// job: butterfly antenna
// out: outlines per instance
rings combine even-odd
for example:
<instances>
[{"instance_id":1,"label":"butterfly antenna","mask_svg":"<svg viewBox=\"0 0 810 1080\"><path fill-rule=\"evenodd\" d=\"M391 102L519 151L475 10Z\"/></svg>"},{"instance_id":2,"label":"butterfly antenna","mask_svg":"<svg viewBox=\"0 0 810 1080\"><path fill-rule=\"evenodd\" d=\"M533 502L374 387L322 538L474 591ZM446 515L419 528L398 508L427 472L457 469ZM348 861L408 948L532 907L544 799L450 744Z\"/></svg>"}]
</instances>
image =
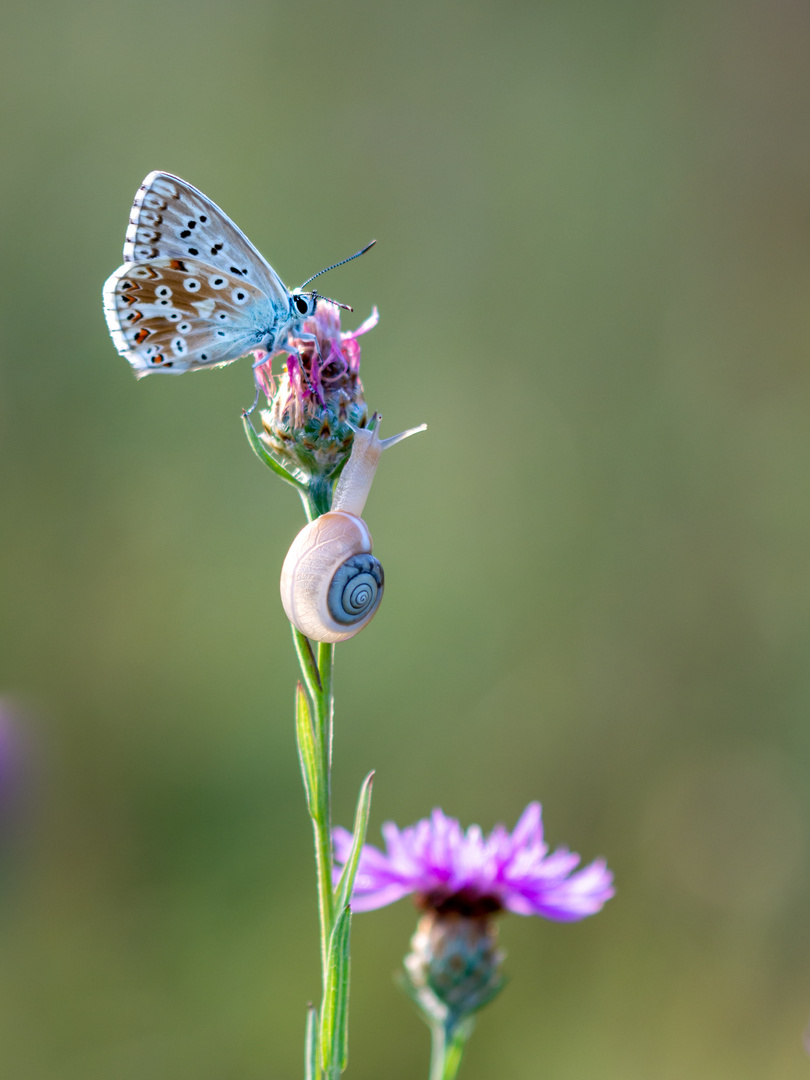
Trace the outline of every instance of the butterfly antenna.
<instances>
[{"instance_id":1,"label":"butterfly antenna","mask_svg":"<svg viewBox=\"0 0 810 1080\"><path fill-rule=\"evenodd\" d=\"M354 309L350 306L330 298L326 297L321 294L313 293L318 299L323 300L340 308L352 312Z\"/></svg>"},{"instance_id":2,"label":"butterfly antenna","mask_svg":"<svg viewBox=\"0 0 810 1080\"><path fill-rule=\"evenodd\" d=\"M376 240L373 240L362 249L348 258L334 264L320 271L305 281L298 289L302 289L313 280L319 276L361 256L369 250L376 244Z\"/></svg>"}]
</instances>

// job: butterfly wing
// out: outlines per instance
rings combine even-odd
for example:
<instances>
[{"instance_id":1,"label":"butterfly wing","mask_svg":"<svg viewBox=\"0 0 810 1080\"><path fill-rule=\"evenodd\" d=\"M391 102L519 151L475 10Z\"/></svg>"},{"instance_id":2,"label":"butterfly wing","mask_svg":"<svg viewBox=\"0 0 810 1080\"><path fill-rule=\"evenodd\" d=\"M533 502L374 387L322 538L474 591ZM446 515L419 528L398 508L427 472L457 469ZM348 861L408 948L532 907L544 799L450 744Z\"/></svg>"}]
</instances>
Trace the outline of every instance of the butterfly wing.
<instances>
[{"instance_id":1,"label":"butterfly wing","mask_svg":"<svg viewBox=\"0 0 810 1080\"><path fill-rule=\"evenodd\" d=\"M171 174L155 171L147 176L135 196L124 246L124 262L149 262L155 259L198 260L221 272L231 275L260 289L275 303L286 311L289 307L289 293L280 278L242 232L215 203L189 183Z\"/></svg>"},{"instance_id":2,"label":"butterfly wing","mask_svg":"<svg viewBox=\"0 0 810 1080\"><path fill-rule=\"evenodd\" d=\"M131 261L124 264L106 281L103 294L106 319L116 348L132 365L138 377L157 371L176 373L230 363L256 347L271 351L282 338L290 324L288 306L282 311L262 288L230 273L190 258L151 257L146 261Z\"/></svg>"}]
</instances>

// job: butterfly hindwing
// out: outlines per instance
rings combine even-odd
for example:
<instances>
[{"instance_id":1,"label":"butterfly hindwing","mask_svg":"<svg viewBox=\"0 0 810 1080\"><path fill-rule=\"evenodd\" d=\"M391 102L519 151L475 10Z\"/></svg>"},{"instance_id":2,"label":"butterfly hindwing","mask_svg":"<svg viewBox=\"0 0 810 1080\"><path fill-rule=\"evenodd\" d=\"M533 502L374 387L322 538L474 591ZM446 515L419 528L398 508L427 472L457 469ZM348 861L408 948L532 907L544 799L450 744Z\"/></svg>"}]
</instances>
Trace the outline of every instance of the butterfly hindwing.
<instances>
[{"instance_id":1,"label":"butterfly hindwing","mask_svg":"<svg viewBox=\"0 0 810 1080\"><path fill-rule=\"evenodd\" d=\"M259 287L214 266L191 259L158 257L126 263L109 278L104 289L104 304L107 323L118 351L128 359L139 377L155 370L176 373L228 363L255 348L267 348L277 337L284 315Z\"/></svg>"},{"instance_id":2,"label":"butterfly hindwing","mask_svg":"<svg viewBox=\"0 0 810 1080\"><path fill-rule=\"evenodd\" d=\"M157 259L194 259L258 287L269 297L286 308L289 302L289 292L273 269L242 232L215 203L189 183L171 174L155 171L148 175L137 192L131 212L124 248L124 262L147 262Z\"/></svg>"}]
</instances>

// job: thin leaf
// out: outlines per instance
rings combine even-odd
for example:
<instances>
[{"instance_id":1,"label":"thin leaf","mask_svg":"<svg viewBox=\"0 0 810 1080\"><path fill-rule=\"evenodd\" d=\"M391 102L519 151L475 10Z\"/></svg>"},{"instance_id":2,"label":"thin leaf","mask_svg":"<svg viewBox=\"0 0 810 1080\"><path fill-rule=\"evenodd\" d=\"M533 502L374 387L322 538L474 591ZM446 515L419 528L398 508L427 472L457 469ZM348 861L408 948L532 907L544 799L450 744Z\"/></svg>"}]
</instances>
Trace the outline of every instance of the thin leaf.
<instances>
[{"instance_id":1,"label":"thin leaf","mask_svg":"<svg viewBox=\"0 0 810 1080\"><path fill-rule=\"evenodd\" d=\"M295 648L298 658L300 667L311 698L313 702L317 699L322 692L322 683L317 661L311 643L307 637L291 624Z\"/></svg>"},{"instance_id":2,"label":"thin leaf","mask_svg":"<svg viewBox=\"0 0 810 1080\"><path fill-rule=\"evenodd\" d=\"M336 1080L345 1069L348 1061L348 1018L350 963L349 958L351 912L348 905L338 915L330 939L326 981L321 1022L321 1058L325 1080Z\"/></svg>"},{"instance_id":3,"label":"thin leaf","mask_svg":"<svg viewBox=\"0 0 810 1080\"><path fill-rule=\"evenodd\" d=\"M311 816L316 817L318 804L318 768L316 746L308 700L302 684L298 681L296 691L296 731L298 750L308 807Z\"/></svg>"},{"instance_id":4,"label":"thin leaf","mask_svg":"<svg viewBox=\"0 0 810 1080\"><path fill-rule=\"evenodd\" d=\"M306 490L308 486L298 479L273 458L264 445L254 429L247 414L243 414L243 424L247 438L256 456L270 469L286 482L299 489Z\"/></svg>"},{"instance_id":5,"label":"thin leaf","mask_svg":"<svg viewBox=\"0 0 810 1080\"><path fill-rule=\"evenodd\" d=\"M361 788L356 811L351 850L340 877L335 894L335 910L342 910L350 901L355 878L363 845L365 841L370 809L374 771L371 771L365 779Z\"/></svg>"},{"instance_id":6,"label":"thin leaf","mask_svg":"<svg viewBox=\"0 0 810 1080\"><path fill-rule=\"evenodd\" d=\"M325 765L326 771L331 771L332 761L333 724L334 696L332 686L334 666L335 643L318 642L317 663L319 678L319 683L322 689L322 698L325 708L322 714L325 729L322 733L324 750L326 756Z\"/></svg>"},{"instance_id":7,"label":"thin leaf","mask_svg":"<svg viewBox=\"0 0 810 1080\"><path fill-rule=\"evenodd\" d=\"M320 1080L320 1072L318 1060L318 1020L317 1009L310 1003L308 1007L305 1040L305 1080Z\"/></svg>"}]
</instances>

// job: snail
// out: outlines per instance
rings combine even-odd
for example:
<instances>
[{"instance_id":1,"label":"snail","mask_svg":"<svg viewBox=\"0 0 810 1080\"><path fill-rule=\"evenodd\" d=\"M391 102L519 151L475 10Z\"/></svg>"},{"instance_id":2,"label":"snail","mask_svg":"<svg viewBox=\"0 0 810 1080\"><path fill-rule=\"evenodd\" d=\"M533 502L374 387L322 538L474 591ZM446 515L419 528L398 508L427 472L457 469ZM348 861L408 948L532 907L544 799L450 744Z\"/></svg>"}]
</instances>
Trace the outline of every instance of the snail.
<instances>
[{"instance_id":1,"label":"snail","mask_svg":"<svg viewBox=\"0 0 810 1080\"><path fill-rule=\"evenodd\" d=\"M382 599L384 580L382 566L372 554L372 538L362 514L382 451L426 427L422 425L385 440L379 440L379 418L373 430L356 429L351 454L336 484L331 510L312 521L297 535L287 554L282 568L280 586L282 603L287 617L299 631L312 640L328 643L344 641L356 635L374 616Z\"/></svg>"}]
</instances>

